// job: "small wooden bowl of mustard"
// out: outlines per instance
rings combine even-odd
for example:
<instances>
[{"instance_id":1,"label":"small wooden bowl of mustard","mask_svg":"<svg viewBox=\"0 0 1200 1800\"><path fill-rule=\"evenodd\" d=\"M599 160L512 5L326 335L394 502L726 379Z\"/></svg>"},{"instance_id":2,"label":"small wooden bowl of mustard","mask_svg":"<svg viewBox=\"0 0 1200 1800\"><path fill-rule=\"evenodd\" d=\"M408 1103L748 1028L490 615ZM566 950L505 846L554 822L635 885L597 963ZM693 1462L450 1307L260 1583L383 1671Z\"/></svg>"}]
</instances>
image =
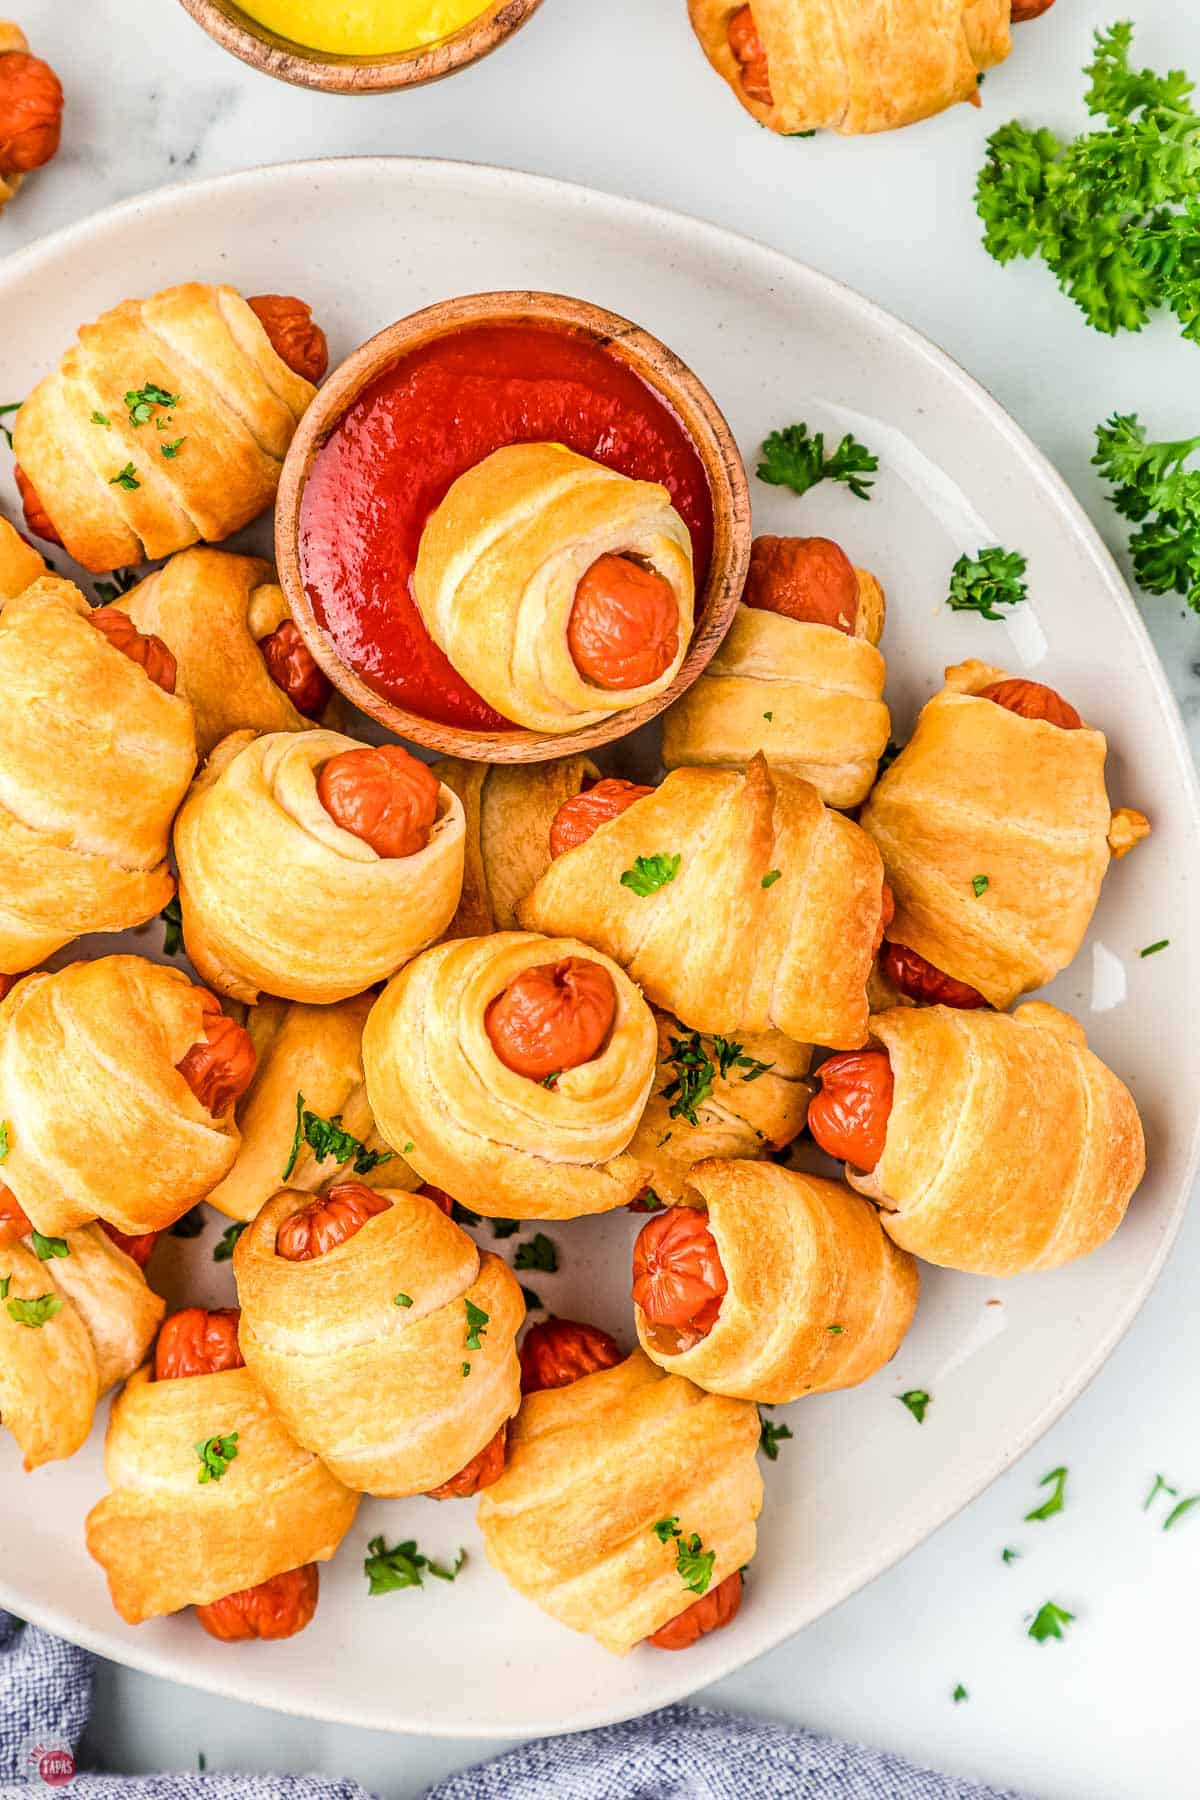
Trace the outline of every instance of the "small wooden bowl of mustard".
<instances>
[{"instance_id":1,"label":"small wooden bowl of mustard","mask_svg":"<svg viewBox=\"0 0 1200 1800\"><path fill-rule=\"evenodd\" d=\"M406 19L395 21L395 7L382 0L356 0L352 7L339 0L231 0L179 0L183 7L219 45L261 72L294 85L348 95L386 92L441 80L489 54L518 30L539 7L543 0L405 0Z\"/></svg>"},{"instance_id":2,"label":"small wooden bowl of mustard","mask_svg":"<svg viewBox=\"0 0 1200 1800\"><path fill-rule=\"evenodd\" d=\"M751 533L748 482L732 430L698 377L658 339L622 317L585 301L541 292L512 291L465 296L437 303L381 331L329 376L296 432L280 481L275 518L276 559L293 617L315 659L344 697L388 729L439 753L488 762L536 761L586 750L626 735L659 714L698 678L732 623L745 580ZM469 681L467 661L446 654L430 635L416 597L431 523L465 474L489 466L512 445L537 446L670 499L676 538L690 547L687 582L694 591L690 635L671 635L670 672L662 663L653 690L628 682L628 698L603 715L580 708L581 724L521 725L485 681L491 702ZM518 636L544 668L558 653L557 626L544 639L526 622ZM484 601L485 636L467 636L470 649L493 642L494 625Z\"/></svg>"}]
</instances>

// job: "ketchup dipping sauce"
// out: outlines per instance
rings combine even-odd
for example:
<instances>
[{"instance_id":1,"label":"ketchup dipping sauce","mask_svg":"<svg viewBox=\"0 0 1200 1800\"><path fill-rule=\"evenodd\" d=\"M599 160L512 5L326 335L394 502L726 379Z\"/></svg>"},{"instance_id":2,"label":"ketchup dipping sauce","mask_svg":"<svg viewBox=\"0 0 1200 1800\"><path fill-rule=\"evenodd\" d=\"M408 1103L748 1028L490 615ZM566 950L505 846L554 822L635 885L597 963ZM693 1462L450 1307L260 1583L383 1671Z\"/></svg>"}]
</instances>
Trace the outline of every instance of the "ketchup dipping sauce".
<instances>
[{"instance_id":1,"label":"ketchup dipping sauce","mask_svg":"<svg viewBox=\"0 0 1200 1800\"><path fill-rule=\"evenodd\" d=\"M315 614L342 658L378 695L436 722L479 732L517 729L461 678L429 636L411 593L411 579L425 522L459 476L498 448L523 442L557 442L631 478L662 483L691 533L697 597L704 593L713 540L713 504L703 463L685 425L641 377L590 339L552 321L463 325L404 356L360 394L316 454L303 492L299 532L299 570Z\"/></svg>"}]
</instances>

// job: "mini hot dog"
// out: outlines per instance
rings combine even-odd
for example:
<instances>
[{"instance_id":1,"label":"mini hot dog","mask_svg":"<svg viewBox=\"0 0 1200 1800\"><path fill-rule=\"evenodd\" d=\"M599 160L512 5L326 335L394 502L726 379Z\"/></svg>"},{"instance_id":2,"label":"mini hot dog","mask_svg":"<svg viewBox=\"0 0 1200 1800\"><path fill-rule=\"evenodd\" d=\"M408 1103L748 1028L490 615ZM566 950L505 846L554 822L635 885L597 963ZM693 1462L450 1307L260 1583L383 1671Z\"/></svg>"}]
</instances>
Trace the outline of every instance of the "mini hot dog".
<instances>
[{"instance_id":1,"label":"mini hot dog","mask_svg":"<svg viewBox=\"0 0 1200 1800\"><path fill-rule=\"evenodd\" d=\"M665 577L627 555L605 554L590 566L578 582L568 622L568 646L575 666L584 679L601 688L618 690L644 687L656 682L677 657L679 645L679 612L674 589Z\"/></svg>"},{"instance_id":2,"label":"mini hot dog","mask_svg":"<svg viewBox=\"0 0 1200 1800\"><path fill-rule=\"evenodd\" d=\"M383 859L412 857L426 848L439 810L441 786L431 769L400 745L362 747L338 753L320 768L316 793L333 821L366 843Z\"/></svg>"},{"instance_id":3,"label":"mini hot dog","mask_svg":"<svg viewBox=\"0 0 1200 1800\"><path fill-rule=\"evenodd\" d=\"M815 1072L820 1086L809 1107L808 1125L815 1142L826 1153L866 1174L873 1170L883 1153L892 1103L893 1081L889 1058L884 1050L869 1050L832 1056Z\"/></svg>"},{"instance_id":4,"label":"mini hot dog","mask_svg":"<svg viewBox=\"0 0 1200 1800\"><path fill-rule=\"evenodd\" d=\"M731 1623L738 1613L743 1595L744 1574L738 1569L644 1641L655 1648L673 1651L688 1649L702 1637Z\"/></svg>"},{"instance_id":5,"label":"mini hot dog","mask_svg":"<svg viewBox=\"0 0 1200 1800\"><path fill-rule=\"evenodd\" d=\"M110 607L101 607L90 612L88 622L103 634L109 643L145 670L150 680L167 694L174 694L176 689L176 664L172 653L158 636L142 634L125 614Z\"/></svg>"},{"instance_id":6,"label":"mini hot dog","mask_svg":"<svg viewBox=\"0 0 1200 1800\"><path fill-rule=\"evenodd\" d=\"M576 1321L553 1317L532 1326L527 1332L520 1348L521 1386L523 1395L567 1385L582 1377L616 1365L623 1359L614 1339L600 1328Z\"/></svg>"},{"instance_id":7,"label":"mini hot dog","mask_svg":"<svg viewBox=\"0 0 1200 1800\"><path fill-rule=\"evenodd\" d=\"M285 620L258 643L270 676L302 717L313 720L321 717L331 697L332 685L313 657L293 619Z\"/></svg>"},{"instance_id":8,"label":"mini hot dog","mask_svg":"<svg viewBox=\"0 0 1200 1800\"><path fill-rule=\"evenodd\" d=\"M947 975L906 945L888 942L882 948L880 967L885 978L898 992L918 1002L965 1008L973 1008L988 1005L986 999L976 989Z\"/></svg>"},{"instance_id":9,"label":"mini hot dog","mask_svg":"<svg viewBox=\"0 0 1200 1800\"><path fill-rule=\"evenodd\" d=\"M860 609L860 584L857 571L842 547L829 538L759 536L753 542L743 604L753 609L772 612L800 623L825 624L850 636L856 635Z\"/></svg>"},{"instance_id":10,"label":"mini hot dog","mask_svg":"<svg viewBox=\"0 0 1200 1800\"><path fill-rule=\"evenodd\" d=\"M484 1016L485 1031L499 1060L511 1071L543 1082L594 1059L607 1041L616 1012L617 998L612 978L602 964L575 956L558 963L535 966L521 971L489 1005Z\"/></svg>"},{"instance_id":11,"label":"mini hot dog","mask_svg":"<svg viewBox=\"0 0 1200 1800\"><path fill-rule=\"evenodd\" d=\"M202 989L199 992L205 1036L191 1047L177 1067L196 1097L215 1119L226 1116L253 1081L256 1064L255 1052L248 1031L224 1014L215 996Z\"/></svg>"},{"instance_id":12,"label":"mini hot dog","mask_svg":"<svg viewBox=\"0 0 1200 1800\"><path fill-rule=\"evenodd\" d=\"M717 1246L704 1211L682 1205L653 1216L643 1228L634 1247L632 1298L651 1326L669 1327L677 1335L680 1351L690 1348L708 1334L718 1318L728 1285Z\"/></svg>"},{"instance_id":13,"label":"mini hot dog","mask_svg":"<svg viewBox=\"0 0 1200 1800\"><path fill-rule=\"evenodd\" d=\"M599 826L616 817L638 799L653 792L652 787L617 778L606 778L597 781L563 803L555 813L550 829L549 841L551 858L555 858L587 841Z\"/></svg>"}]
</instances>

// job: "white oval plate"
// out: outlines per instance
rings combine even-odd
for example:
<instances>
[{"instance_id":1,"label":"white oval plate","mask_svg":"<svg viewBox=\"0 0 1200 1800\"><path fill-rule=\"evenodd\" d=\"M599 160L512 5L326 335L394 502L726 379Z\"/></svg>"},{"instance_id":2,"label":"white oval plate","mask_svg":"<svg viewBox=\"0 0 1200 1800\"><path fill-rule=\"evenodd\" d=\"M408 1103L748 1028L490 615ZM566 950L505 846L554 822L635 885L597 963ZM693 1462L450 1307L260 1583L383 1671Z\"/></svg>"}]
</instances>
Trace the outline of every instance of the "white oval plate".
<instances>
[{"instance_id":1,"label":"white oval plate","mask_svg":"<svg viewBox=\"0 0 1200 1800\"><path fill-rule=\"evenodd\" d=\"M538 287L584 296L636 319L686 357L731 419L750 468L765 432L801 418L835 436L850 428L880 454L882 470L869 505L827 485L802 498L752 482L757 529L833 535L885 582L890 606L884 645L898 740L948 663L974 654L1054 683L1110 735L1110 793L1153 818L1153 839L1110 873L1086 948L1053 990L1136 1093L1146 1122L1151 1170L1119 1235L1096 1256L1063 1271L1004 1282L927 1270L917 1321L893 1365L865 1387L777 1411L795 1435L768 1466L759 1549L738 1621L682 1655L641 1650L620 1661L538 1613L487 1567L467 1502L367 1502L323 1584L315 1626L286 1644L228 1647L208 1638L187 1613L131 1630L117 1619L82 1542L82 1516L103 1490L100 1425L76 1458L24 1477L11 1439L0 1433L0 1601L118 1661L208 1689L329 1721L450 1736L552 1733L632 1716L704 1686L795 1632L899 1559L1000 1474L1076 1397L1122 1336L1155 1279L1179 1224L1193 1175L1200 1048L1187 998L1200 990L1200 939L1193 927L1200 871L1200 804L1182 728L1158 660L1110 557L1058 476L994 400L926 340L844 287L753 242L648 206L509 171L430 161L362 159L269 168L154 194L110 210L9 260L0 272L0 390L15 398L53 364L79 325L122 297L194 277L305 296L328 331L335 362L384 324L441 297L476 289ZM552 1228L561 1272L527 1277L554 1311L597 1320L629 1344L628 1252L640 1221L622 1214ZM954 557L994 542L1025 551L1032 597L1007 626L949 613L943 602ZM469 1562L457 1582L369 1599L361 1565L367 1539L377 1531L442 1556L465 1544ZM174 1301L234 1297L228 1265L212 1265L216 1217L198 1246L167 1239L154 1273ZM895 1396L919 1386L934 1396L921 1427ZM161 927L131 934L131 947L158 956ZM1138 950L1165 937L1170 950L1143 961ZM270 531L262 523L246 539L267 548ZM8 467L2 498L16 499Z\"/></svg>"}]
</instances>

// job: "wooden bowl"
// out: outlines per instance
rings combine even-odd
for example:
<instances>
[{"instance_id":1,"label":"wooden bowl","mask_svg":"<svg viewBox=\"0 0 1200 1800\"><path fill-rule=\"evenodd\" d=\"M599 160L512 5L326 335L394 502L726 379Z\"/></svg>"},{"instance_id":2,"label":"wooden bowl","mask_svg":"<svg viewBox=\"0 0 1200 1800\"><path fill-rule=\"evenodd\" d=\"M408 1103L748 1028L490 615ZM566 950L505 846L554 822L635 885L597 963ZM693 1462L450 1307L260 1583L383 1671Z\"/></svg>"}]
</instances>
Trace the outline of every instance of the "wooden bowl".
<instances>
[{"instance_id":1,"label":"wooden bowl","mask_svg":"<svg viewBox=\"0 0 1200 1800\"><path fill-rule=\"evenodd\" d=\"M374 56L341 55L316 50L280 36L248 16L234 0L180 0L183 7L217 43L256 69L290 84L344 94L376 93L425 84L445 78L492 52L532 16L543 0L491 0L479 16L445 38L422 47Z\"/></svg>"},{"instance_id":2,"label":"wooden bowl","mask_svg":"<svg viewBox=\"0 0 1200 1800\"><path fill-rule=\"evenodd\" d=\"M538 761L586 750L625 736L660 713L692 685L714 654L731 625L747 574L751 536L750 503L746 473L731 429L713 399L691 370L656 338L624 318L582 300L541 292L508 291L466 296L439 302L384 329L357 350L330 375L301 421L286 458L279 485L275 518L276 562L293 617L312 654L338 690L357 707L396 734L444 754L497 763ZM690 434L707 476L713 511L713 547L706 585L697 598L696 623L688 651L671 685L659 696L570 733L544 733L518 727L502 732L472 730L434 722L380 696L345 663L314 611L300 574L299 531L303 493L316 454L358 396L388 368L429 341L470 325L545 321L589 339L628 366L669 406Z\"/></svg>"}]
</instances>

